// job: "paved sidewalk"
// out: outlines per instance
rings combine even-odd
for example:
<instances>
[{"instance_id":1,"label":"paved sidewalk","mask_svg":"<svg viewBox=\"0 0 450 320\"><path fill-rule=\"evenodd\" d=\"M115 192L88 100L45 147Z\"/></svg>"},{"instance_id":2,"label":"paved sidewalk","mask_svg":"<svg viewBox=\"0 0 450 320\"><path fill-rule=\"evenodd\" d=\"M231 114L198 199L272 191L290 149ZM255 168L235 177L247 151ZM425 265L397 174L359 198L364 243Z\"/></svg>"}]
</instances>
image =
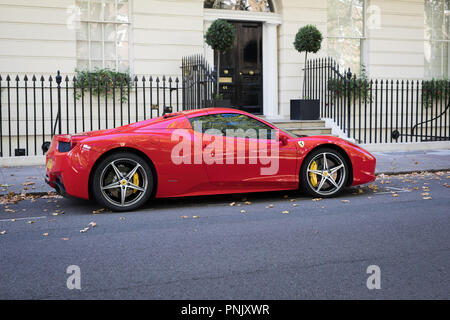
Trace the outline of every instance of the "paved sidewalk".
<instances>
[{"instance_id":1,"label":"paved sidewalk","mask_svg":"<svg viewBox=\"0 0 450 320\"><path fill-rule=\"evenodd\" d=\"M375 152L371 153L377 158L377 164L376 173L395 174L412 172L429 171L450 170L450 150L433 150L435 151L389 152ZM21 193L26 188L26 193L43 193L53 191L44 181L45 166L29 166L27 167L0 167L0 195L6 194L10 192Z\"/></svg>"},{"instance_id":2,"label":"paved sidewalk","mask_svg":"<svg viewBox=\"0 0 450 320\"><path fill-rule=\"evenodd\" d=\"M450 170L450 150L431 150L429 151L413 151L383 152L375 152L371 153L377 158L377 163L376 174L383 173L387 174L404 173L420 171L429 171Z\"/></svg>"}]
</instances>

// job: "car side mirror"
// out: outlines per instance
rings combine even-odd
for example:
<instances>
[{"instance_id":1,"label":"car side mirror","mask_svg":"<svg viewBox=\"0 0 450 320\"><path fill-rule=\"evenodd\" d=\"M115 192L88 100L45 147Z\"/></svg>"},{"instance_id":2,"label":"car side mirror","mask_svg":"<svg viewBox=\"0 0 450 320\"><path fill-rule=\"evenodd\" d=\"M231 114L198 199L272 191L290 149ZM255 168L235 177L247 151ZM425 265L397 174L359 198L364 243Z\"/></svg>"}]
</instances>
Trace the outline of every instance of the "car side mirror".
<instances>
[{"instance_id":1,"label":"car side mirror","mask_svg":"<svg viewBox=\"0 0 450 320\"><path fill-rule=\"evenodd\" d=\"M280 135L280 140L279 138L281 145L285 146L287 145L289 141L287 136L283 135Z\"/></svg>"}]
</instances>

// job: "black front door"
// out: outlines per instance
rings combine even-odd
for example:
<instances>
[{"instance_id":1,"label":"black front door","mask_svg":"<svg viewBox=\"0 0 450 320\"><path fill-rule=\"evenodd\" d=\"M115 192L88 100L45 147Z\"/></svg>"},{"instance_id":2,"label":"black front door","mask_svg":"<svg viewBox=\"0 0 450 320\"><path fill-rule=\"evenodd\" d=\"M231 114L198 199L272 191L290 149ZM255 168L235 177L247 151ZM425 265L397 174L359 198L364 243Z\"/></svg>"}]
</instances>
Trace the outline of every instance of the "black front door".
<instances>
[{"instance_id":1,"label":"black front door","mask_svg":"<svg viewBox=\"0 0 450 320\"><path fill-rule=\"evenodd\" d=\"M256 114L262 114L262 23L229 21L235 27L235 42L234 47L227 52L221 55L220 86L220 93L224 95L224 99L230 99L233 107Z\"/></svg>"}]
</instances>

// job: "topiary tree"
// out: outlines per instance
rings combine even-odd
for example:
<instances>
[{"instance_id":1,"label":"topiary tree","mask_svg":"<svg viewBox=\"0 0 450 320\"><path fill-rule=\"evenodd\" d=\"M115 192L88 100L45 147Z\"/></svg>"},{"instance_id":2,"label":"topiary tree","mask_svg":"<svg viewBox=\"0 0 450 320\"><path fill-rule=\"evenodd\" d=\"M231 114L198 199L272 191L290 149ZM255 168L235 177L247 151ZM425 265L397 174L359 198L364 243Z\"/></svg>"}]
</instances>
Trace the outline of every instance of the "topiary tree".
<instances>
[{"instance_id":1,"label":"topiary tree","mask_svg":"<svg viewBox=\"0 0 450 320\"><path fill-rule=\"evenodd\" d=\"M212 24L208 29L205 35L205 41L213 50L217 52L217 64L216 71L217 69L216 90L216 94L219 94L219 86L220 64L220 59L221 53L225 52L233 47L235 38L235 34L233 26L225 20L217 19Z\"/></svg>"},{"instance_id":2,"label":"topiary tree","mask_svg":"<svg viewBox=\"0 0 450 320\"><path fill-rule=\"evenodd\" d=\"M298 30L295 38L294 45L295 49L300 53L305 52L305 71L306 73L307 56L309 52L316 53L320 50L323 37L320 31L313 25L306 25Z\"/></svg>"}]
</instances>

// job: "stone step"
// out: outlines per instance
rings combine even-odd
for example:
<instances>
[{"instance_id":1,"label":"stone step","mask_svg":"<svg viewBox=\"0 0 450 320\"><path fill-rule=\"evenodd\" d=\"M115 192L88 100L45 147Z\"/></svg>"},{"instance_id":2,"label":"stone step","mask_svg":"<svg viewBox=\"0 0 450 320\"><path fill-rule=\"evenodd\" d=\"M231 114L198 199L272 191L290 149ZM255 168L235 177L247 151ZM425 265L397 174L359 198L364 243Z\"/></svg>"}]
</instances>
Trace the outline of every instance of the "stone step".
<instances>
[{"instance_id":1,"label":"stone step","mask_svg":"<svg viewBox=\"0 0 450 320\"><path fill-rule=\"evenodd\" d=\"M297 135L330 135L332 134L332 130L333 129L324 127L322 128L282 128Z\"/></svg>"},{"instance_id":2,"label":"stone step","mask_svg":"<svg viewBox=\"0 0 450 320\"><path fill-rule=\"evenodd\" d=\"M295 120L274 120L276 121L271 121L272 123L281 128L314 128L318 127L323 128L325 127L325 121L323 120L301 120L303 121Z\"/></svg>"}]
</instances>

